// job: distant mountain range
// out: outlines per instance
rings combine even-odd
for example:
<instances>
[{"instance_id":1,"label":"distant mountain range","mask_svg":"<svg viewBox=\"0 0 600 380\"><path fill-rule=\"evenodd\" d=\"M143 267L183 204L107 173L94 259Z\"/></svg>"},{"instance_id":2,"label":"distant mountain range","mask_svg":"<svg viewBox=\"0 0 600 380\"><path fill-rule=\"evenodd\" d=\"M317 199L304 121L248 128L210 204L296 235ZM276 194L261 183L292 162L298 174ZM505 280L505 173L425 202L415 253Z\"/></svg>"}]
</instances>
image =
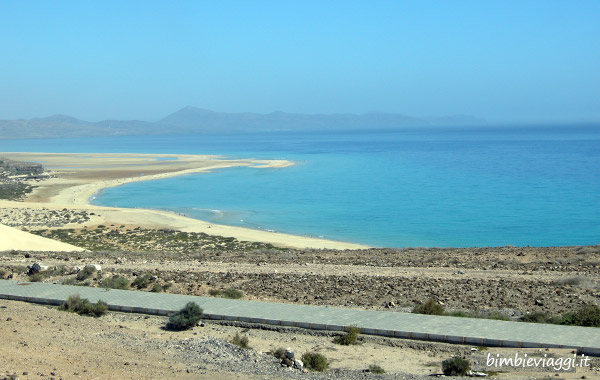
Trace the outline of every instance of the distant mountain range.
<instances>
[{"instance_id":1,"label":"distant mountain range","mask_svg":"<svg viewBox=\"0 0 600 380\"><path fill-rule=\"evenodd\" d=\"M201 133L206 134L229 133L233 134L258 132L331 130L392 129L415 127L448 126L474 126L487 124L485 120L471 116L452 116L437 118L417 118L396 114L383 113L351 114L300 114L277 112L267 114L247 113L223 113L192 107L186 107L155 122L150 122L135 120L108 120L97 122L88 122L64 115L55 115L43 118L11 120L0 120L0 139L45 138L80 137L132 135L148 135Z\"/></svg>"}]
</instances>

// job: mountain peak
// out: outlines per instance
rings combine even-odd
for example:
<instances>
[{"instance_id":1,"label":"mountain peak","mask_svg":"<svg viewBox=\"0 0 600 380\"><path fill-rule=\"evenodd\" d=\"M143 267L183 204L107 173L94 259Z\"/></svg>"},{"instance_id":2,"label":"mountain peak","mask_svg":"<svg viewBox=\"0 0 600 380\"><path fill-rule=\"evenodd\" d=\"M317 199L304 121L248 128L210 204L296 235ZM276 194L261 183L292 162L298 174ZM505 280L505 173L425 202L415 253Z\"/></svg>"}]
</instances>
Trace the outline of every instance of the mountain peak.
<instances>
[{"instance_id":1,"label":"mountain peak","mask_svg":"<svg viewBox=\"0 0 600 380\"><path fill-rule=\"evenodd\" d=\"M197 107L191 106L187 106L185 107L184 107L178 111L177 111L174 113L181 112L191 112L199 114L214 114L218 112L214 111Z\"/></svg>"},{"instance_id":2,"label":"mountain peak","mask_svg":"<svg viewBox=\"0 0 600 380\"><path fill-rule=\"evenodd\" d=\"M35 120L51 122L67 122L71 123L76 122L81 122L81 121L73 117L67 115L61 114L55 114L53 115L41 118L35 118L31 120Z\"/></svg>"}]
</instances>

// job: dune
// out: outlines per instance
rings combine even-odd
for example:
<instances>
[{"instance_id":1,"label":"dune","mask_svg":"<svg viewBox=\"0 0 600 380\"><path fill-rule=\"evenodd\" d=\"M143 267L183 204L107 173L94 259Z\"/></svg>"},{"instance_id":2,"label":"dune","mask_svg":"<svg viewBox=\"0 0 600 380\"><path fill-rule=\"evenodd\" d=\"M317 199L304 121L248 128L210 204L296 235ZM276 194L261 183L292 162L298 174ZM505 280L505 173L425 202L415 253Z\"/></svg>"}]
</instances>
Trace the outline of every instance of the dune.
<instances>
[{"instance_id":1,"label":"dune","mask_svg":"<svg viewBox=\"0 0 600 380\"><path fill-rule=\"evenodd\" d=\"M16 250L31 251L84 251L84 249L75 246L39 236L0 224L0 251Z\"/></svg>"}]
</instances>

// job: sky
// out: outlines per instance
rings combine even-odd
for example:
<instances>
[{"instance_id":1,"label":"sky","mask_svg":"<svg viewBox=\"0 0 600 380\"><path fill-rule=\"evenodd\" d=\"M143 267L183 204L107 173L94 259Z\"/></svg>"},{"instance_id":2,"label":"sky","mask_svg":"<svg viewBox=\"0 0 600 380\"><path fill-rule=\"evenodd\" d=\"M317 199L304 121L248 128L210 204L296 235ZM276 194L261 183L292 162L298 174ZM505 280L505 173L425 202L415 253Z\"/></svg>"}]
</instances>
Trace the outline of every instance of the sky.
<instances>
[{"instance_id":1,"label":"sky","mask_svg":"<svg viewBox=\"0 0 600 380\"><path fill-rule=\"evenodd\" d=\"M600 121L600 1L505 0L471 1L349 1L59 1L0 0L0 119L43 117L53 114L65 114L85 120L132 119L155 121L187 105L224 112L366 113L385 112L417 116L472 115L499 122L514 121L525 122Z\"/></svg>"}]
</instances>

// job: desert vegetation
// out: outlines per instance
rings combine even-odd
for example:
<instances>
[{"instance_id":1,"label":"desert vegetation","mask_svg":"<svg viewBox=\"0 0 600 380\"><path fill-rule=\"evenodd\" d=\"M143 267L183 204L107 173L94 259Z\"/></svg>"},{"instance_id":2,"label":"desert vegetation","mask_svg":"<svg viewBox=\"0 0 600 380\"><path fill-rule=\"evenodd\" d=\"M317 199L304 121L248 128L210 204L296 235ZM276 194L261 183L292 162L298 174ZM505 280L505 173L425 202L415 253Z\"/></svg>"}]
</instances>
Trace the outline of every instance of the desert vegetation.
<instances>
[{"instance_id":1,"label":"desert vegetation","mask_svg":"<svg viewBox=\"0 0 600 380\"><path fill-rule=\"evenodd\" d=\"M313 371L322 372L328 369L330 365L329 361L327 359L323 354L315 352L307 352L302 355L301 359L303 362L305 367L309 370Z\"/></svg>"},{"instance_id":2,"label":"desert vegetation","mask_svg":"<svg viewBox=\"0 0 600 380\"><path fill-rule=\"evenodd\" d=\"M72 312L82 315L88 315L96 317L99 317L105 314L108 310L108 306L104 301L100 300L95 303L91 303L88 299L83 299L78 295L73 295L68 297L67 301L58 308L65 311Z\"/></svg>"},{"instance_id":3,"label":"desert vegetation","mask_svg":"<svg viewBox=\"0 0 600 380\"><path fill-rule=\"evenodd\" d=\"M458 356L442 361L442 370L445 376L466 376L469 372L471 368L470 362L466 359Z\"/></svg>"},{"instance_id":4,"label":"desert vegetation","mask_svg":"<svg viewBox=\"0 0 600 380\"><path fill-rule=\"evenodd\" d=\"M247 336L243 336L238 333L237 333L231 338L230 343L231 343L237 346L245 349L249 349L250 348L249 343L249 339Z\"/></svg>"},{"instance_id":5,"label":"desert vegetation","mask_svg":"<svg viewBox=\"0 0 600 380\"><path fill-rule=\"evenodd\" d=\"M354 326L350 326L349 328L348 326L346 334L345 334L334 338L333 342L340 345L347 345L345 346L357 344L358 338L359 333L360 335L361 329Z\"/></svg>"},{"instance_id":6,"label":"desert vegetation","mask_svg":"<svg viewBox=\"0 0 600 380\"><path fill-rule=\"evenodd\" d=\"M190 329L196 325L203 315L203 310L195 303L189 301L182 309L175 313L170 316L166 328L170 330L177 330L177 331Z\"/></svg>"}]
</instances>

